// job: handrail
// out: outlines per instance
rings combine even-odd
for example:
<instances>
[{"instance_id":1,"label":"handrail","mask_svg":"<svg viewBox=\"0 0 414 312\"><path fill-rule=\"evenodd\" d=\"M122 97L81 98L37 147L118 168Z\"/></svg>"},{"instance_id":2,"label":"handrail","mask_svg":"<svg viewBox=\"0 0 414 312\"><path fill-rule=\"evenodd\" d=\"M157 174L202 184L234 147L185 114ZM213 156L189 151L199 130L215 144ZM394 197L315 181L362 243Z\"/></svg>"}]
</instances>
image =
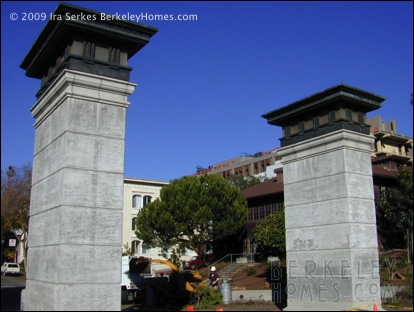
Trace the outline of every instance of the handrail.
<instances>
[{"instance_id":1,"label":"handrail","mask_svg":"<svg viewBox=\"0 0 414 312\"><path fill-rule=\"evenodd\" d=\"M225 256L214 262L202 270L198 272L200 273L200 274L206 270L207 270L212 266L220 262L225 262L224 260L229 257L230 257L230 263L233 263L233 256L246 256L250 256L250 260L251 260L253 255L257 255L261 253L235 253L233 254L229 254ZM235 258L237 259L239 257Z\"/></svg>"}]
</instances>

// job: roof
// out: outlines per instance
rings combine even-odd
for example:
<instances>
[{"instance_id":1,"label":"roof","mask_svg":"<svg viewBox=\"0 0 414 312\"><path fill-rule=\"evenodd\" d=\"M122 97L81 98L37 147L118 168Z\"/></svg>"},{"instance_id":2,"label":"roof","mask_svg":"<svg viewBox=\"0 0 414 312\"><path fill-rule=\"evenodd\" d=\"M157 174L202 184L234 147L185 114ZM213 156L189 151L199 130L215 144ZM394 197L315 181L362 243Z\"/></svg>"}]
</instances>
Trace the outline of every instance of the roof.
<instances>
[{"instance_id":1,"label":"roof","mask_svg":"<svg viewBox=\"0 0 414 312\"><path fill-rule=\"evenodd\" d=\"M242 190L242 194L247 198L262 197L262 196L278 194L283 194L284 191L283 182L277 182L277 177L276 177L274 178L273 178L257 184L249 188Z\"/></svg>"},{"instance_id":2,"label":"roof","mask_svg":"<svg viewBox=\"0 0 414 312\"><path fill-rule=\"evenodd\" d=\"M283 194L284 190L284 186L283 182L277 182L277 177L273 178L257 184L249 188L242 190L242 194L244 195L246 199L251 199L259 197L263 197L272 195ZM384 181L390 181L395 179L398 171L385 169L385 168L376 165L372 165L372 171L373 177L377 182ZM411 166L405 166L404 169L412 172L413 170Z\"/></svg>"},{"instance_id":3,"label":"roof","mask_svg":"<svg viewBox=\"0 0 414 312\"><path fill-rule=\"evenodd\" d=\"M140 178L132 178L124 177L124 183L138 184L155 185L167 185L170 183L166 181L156 180L152 180Z\"/></svg>"},{"instance_id":4,"label":"roof","mask_svg":"<svg viewBox=\"0 0 414 312\"><path fill-rule=\"evenodd\" d=\"M54 18L50 19L19 67L25 70L28 77L41 78L47 74L50 66L62 52L65 49L67 42L83 33L91 38L98 39L108 44L113 45L126 51L128 59L131 57L148 43L150 38L159 30L157 28L129 21L117 19L106 20L101 18L101 12L95 11L69 4L61 2L58 6L53 14ZM78 16L86 17L84 18L74 18Z\"/></svg>"},{"instance_id":5,"label":"roof","mask_svg":"<svg viewBox=\"0 0 414 312\"><path fill-rule=\"evenodd\" d=\"M267 113L262 115L270 125L284 126L286 121L306 114L319 108L329 106L337 102L348 103L352 103L358 107L360 111L368 112L380 108L382 103L386 98L345 84L339 84L332 87L292 103Z\"/></svg>"},{"instance_id":6,"label":"roof","mask_svg":"<svg viewBox=\"0 0 414 312\"><path fill-rule=\"evenodd\" d=\"M379 156L372 158L371 162L374 164L380 163L388 160L395 161L399 162L399 163L403 162L402 163L412 162L412 158L409 156L398 155L392 154L387 154L385 155Z\"/></svg>"},{"instance_id":7,"label":"roof","mask_svg":"<svg viewBox=\"0 0 414 312\"><path fill-rule=\"evenodd\" d=\"M395 179L396 175L397 175L398 171L393 170L389 170L377 165L372 165L372 171L373 177L378 177L382 178Z\"/></svg>"}]
</instances>

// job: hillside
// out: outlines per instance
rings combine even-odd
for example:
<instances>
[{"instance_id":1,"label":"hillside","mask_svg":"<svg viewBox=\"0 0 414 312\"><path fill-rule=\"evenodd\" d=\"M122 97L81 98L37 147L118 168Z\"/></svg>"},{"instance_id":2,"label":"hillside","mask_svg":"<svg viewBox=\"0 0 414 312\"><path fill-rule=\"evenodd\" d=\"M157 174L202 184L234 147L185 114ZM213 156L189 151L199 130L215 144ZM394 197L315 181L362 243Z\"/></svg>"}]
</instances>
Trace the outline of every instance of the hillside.
<instances>
[{"instance_id":1,"label":"hillside","mask_svg":"<svg viewBox=\"0 0 414 312\"><path fill-rule=\"evenodd\" d=\"M266 289L271 287L269 283L271 280L271 276L270 265L266 263L259 263L244 269L233 276L230 282L233 290L242 289Z\"/></svg>"}]
</instances>

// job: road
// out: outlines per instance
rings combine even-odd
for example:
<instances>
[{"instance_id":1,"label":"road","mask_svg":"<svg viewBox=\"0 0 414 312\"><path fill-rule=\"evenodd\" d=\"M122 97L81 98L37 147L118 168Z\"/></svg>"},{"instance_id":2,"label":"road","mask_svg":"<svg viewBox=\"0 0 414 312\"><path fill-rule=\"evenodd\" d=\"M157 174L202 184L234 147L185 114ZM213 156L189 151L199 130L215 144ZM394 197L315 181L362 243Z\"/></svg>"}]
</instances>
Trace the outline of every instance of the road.
<instances>
[{"instance_id":1,"label":"road","mask_svg":"<svg viewBox=\"0 0 414 312\"><path fill-rule=\"evenodd\" d=\"M5 276L1 275L1 311L20 311L21 290L25 288L25 276ZM256 305L252 305L234 306L222 306L228 311L277 311L276 307L271 305ZM129 305L122 305L122 311L152 311L171 310L171 308L167 307L164 309L159 309L159 307L143 307L138 305ZM387 306L383 306L384 310L389 311L395 311L410 310L408 309L397 309ZM185 310L183 307L176 309L172 309L178 311L182 308L182 311Z\"/></svg>"},{"instance_id":2,"label":"road","mask_svg":"<svg viewBox=\"0 0 414 312\"><path fill-rule=\"evenodd\" d=\"M21 292L25 287L25 281L26 279L24 275L20 276L5 276L1 275L1 311L20 311L20 300Z\"/></svg>"}]
</instances>

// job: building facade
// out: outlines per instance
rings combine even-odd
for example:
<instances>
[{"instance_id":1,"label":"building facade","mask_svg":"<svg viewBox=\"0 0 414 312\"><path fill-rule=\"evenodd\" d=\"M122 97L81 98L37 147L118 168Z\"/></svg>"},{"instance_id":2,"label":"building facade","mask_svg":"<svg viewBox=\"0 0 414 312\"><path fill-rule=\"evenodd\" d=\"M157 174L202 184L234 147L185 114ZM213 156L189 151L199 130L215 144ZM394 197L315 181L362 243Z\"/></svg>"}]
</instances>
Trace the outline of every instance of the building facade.
<instances>
[{"instance_id":1,"label":"building facade","mask_svg":"<svg viewBox=\"0 0 414 312\"><path fill-rule=\"evenodd\" d=\"M371 156L373 159L373 163L386 169L393 170L398 170L398 165L403 165L412 166L413 152L413 139L405 136L397 134L397 124L395 120L385 123L382 122L381 116L375 116L367 120L371 125L371 135L376 139L372 148Z\"/></svg>"},{"instance_id":2,"label":"building facade","mask_svg":"<svg viewBox=\"0 0 414 312\"><path fill-rule=\"evenodd\" d=\"M151 248L138 239L135 233L136 229L136 220L139 210L146 205L160 197L160 192L162 187L170 183L163 181L133 178L124 178L123 230L122 249L123 254L128 254L156 258L161 258L160 254L161 252L160 248ZM186 249L186 252L180 256L182 260L187 260L197 253Z\"/></svg>"},{"instance_id":3,"label":"building facade","mask_svg":"<svg viewBox=\"0 0 414 312\"><path fill-rule=\"evenodd\" d=\"M309 119L308 121L298 122L294 125L286 126L284 130L284 134L289 133L290 136L298 135L300 127L304 131L317 127L321 127L335 118L345 118L347 113L352 120L364 119L360 121L370 125L369 132L375 139L375 143L373 144L371 156L374 164L387 169L396 170L399 164L404 164L412 167L413 149L413 139L405 136L397 134L397 122L393 120L389 122L383 123L381 116L363 119L362 114L345 110L332 111L320 116L316 119ZM281 157L277 153L280 148L275 148L269 151L259 152L252 155L245 155L219 162L207 168L201 168L195 173L196 175L207 174L218 174L223 177L227 178L232 175L241 176L254 176L269 179L276 177L275 170L282 168Z\"/></svg>"},{"instance_id":4,"label":"building facade","mask_svg":"<svg viewBox=\"0 0 414 312\"><path fill-rule=\"evenodd\" d=\"M275 148L269 151L259 152L252 155L244 155L220 162L206 168L201 168L195 173L196 175L209 174L217 174L225 178L227 178L233 175L245 177L249 176L253 176L265 179L275 177L274 170L283 166L280 161L281 157L276 154L279 148Z\"/></svg>"},{"instance_id":5,"label":"building facade","mask_svg":"<svg viewBox=\"0 0 414 312\"><path fill-rule=\"evenodd\" d=\"M128 249L132 255L137 254L152 255L158 251L152 250L144 245L142 243L137 237L135 233L136 229L136 220L139 209L160 197L160 191L163 186L168 184L168 182L133 178L124 178L124 182L123 227L123 240L122 238L123 245L122 247L123 253L127 253Z\"/></svg>"}]
</instances>

